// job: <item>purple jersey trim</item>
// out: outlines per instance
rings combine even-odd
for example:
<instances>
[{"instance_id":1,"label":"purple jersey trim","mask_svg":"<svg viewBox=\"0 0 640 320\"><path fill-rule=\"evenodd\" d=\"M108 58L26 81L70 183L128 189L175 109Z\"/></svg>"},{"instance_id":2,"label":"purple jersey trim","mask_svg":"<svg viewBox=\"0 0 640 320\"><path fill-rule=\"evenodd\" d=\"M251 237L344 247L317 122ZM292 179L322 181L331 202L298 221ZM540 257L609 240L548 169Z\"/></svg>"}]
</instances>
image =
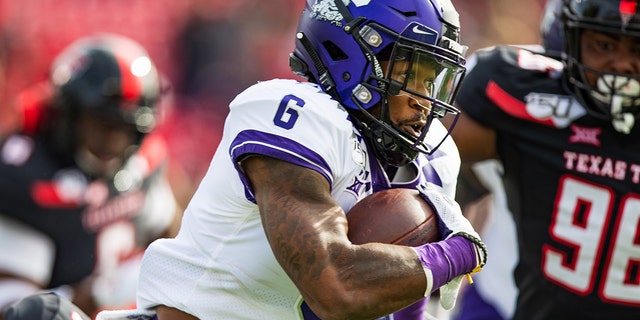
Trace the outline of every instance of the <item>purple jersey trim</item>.
<instances>
[{"instance_id":1,"label":"purple jersey trim","mask_svg":"<svg viewBox=\"0 0 640 320\"><path fill-rule=\"evenodd\" d=\"M408 188L412 189L417 188L417 186L427 181L438 186L443 187L443 182L435 168L427 161L446 156L448 154L438 149L431 155L426 156L428 160L424 162L424 158L419 157L412 163L408 164L408 166L412 166L418 170L422 170L422 177L410 182L402 183L395 182L388 185L388 180L382 166L376 158L370 157L370 163L372 178L373 193L391 188Z\"/></svg>"},{"instance_id":2,"label":"purple jersey trim","mask_svg":"<svg viewBox=\"0 0 640 320\"><path fill-rule=\"evenodd\" d=\"M422 164L419 157L417 161L419 167L421 168L425 178L429 182L442 187L443 183L437 171L433 167L430 163ZM446 155L445 153L440 151L441 150L436 150L436 152L427 158L430 160Z\"/></svg>"},{"instance_id":3,"label":"purple jersey trim","mask_svg":"<svg viewBox=\"0 0 640 320\"><path fill-rule=\"evenodd\" d=\"M239 159L248 154L258 154L268 156L314 170L324 176L332 187L333 177L332 170L322 156L299 143L288 138L255 130L244 130L238 134L231 144L229 151L235 167L244 186L247 199L255 203L255 199L248 180L242 169L239 165Z\"/></svg>"}]
</instances>

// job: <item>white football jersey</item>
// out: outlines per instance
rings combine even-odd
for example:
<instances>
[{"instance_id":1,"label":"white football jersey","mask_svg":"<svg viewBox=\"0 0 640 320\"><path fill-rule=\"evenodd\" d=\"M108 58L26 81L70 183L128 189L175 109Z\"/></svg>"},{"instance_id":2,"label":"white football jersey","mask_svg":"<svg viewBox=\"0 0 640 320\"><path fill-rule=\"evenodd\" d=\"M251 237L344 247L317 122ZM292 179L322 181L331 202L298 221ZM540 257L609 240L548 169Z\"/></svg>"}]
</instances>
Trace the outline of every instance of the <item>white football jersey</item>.
<instances>
[{"instance_id":1,"label":"white football jersey","mask_svg":"<svg viewBox=\"0 0 640 320\"><path fill-rule=\"evenodd\" d=\"M368 150L361 136L354 127L346 110L315 84L278 79L259 83L247 89L232 101L223 136L209 169L186 210L179 235L174 239L157 240L146 250L138 291L138 308L152 308L160 304L179 308L201 319L300 319L300 295L296 287L276 261L263 230L259 213L248 180L239 167L238 160L249 154L260 154L276 158L315 170L324 176L330 184L333 198L347 212L358 200L375 191L392 187L413 187L428 181L443 188L444 192L453 197L460 162L456 147L450 138L428 159L423 154L412 164L402 168L390 182L380 164ZM436 121L431 130L441 135L447 133L443 125Z\"/></svg>"}]
</instances>

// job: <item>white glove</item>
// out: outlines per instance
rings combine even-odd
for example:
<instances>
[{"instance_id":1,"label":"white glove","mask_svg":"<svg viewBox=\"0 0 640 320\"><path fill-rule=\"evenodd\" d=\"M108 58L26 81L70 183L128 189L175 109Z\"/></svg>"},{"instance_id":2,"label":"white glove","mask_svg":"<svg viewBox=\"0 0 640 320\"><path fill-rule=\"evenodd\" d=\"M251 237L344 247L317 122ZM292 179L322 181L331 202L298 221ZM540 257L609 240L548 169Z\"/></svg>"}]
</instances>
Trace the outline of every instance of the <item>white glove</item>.
<instances>
[{"instance_id":1,"label":"white glove","mask_svg":"<svg viewBox=\"0 0 640 320\"><path fill-rule=\"evenodd\" d=\"M442 239L447 239L455 235L458 235L462 233L475 237L479 240L480 237L471 224L463 215L459 204L439 190L433 187L421 185L418 188L422 197L434 210L437 214L439 221L439 232Z\"/></svg>"}]
</instances>

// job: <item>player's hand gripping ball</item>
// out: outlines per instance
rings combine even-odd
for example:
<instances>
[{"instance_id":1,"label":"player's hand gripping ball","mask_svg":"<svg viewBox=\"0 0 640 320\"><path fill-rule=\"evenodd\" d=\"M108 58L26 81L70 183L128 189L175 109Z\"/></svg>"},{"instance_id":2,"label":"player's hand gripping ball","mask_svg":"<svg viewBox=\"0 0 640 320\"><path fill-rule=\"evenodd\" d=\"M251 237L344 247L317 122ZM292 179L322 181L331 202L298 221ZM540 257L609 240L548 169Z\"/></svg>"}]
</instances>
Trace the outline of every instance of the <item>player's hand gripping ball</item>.
<instances>
[{"instance_id":1,"label":"player's hand gripping ball","mask_svg":"<svg viewBox=\"0 0 640 320\"><path fill-rule=\"evenodd\" d=\"M430 205L420 196L418 190L397 188L376 192L360 200L347 214L348 226L348 238L355 244L360 244L374 242L412 246L417 246L432 242L439 241L438 224L437 217Z\"/></svg>"}]
</instances>

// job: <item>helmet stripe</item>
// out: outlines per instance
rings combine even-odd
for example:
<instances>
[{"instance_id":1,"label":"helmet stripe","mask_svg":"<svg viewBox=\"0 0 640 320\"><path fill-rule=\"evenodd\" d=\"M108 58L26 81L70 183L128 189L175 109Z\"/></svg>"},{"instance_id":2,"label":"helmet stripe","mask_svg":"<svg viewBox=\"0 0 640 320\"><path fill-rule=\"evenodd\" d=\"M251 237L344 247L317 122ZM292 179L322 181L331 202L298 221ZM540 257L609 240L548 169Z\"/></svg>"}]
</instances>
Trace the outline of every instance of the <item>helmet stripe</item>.
<instances>
[{"instance_id":1,"label":"helmet stripe","mask_svg":"<svg viewBox=\"0 0 640 320\"><path fill-rule=\"evenodd\" d=\"M121 89L122 95L124 100L129 101L134 101L140 98L142 94L142 87L140 79L135 75L133 73L131 69L131 61L128 59L123 59L123 57L118 56L117 59L118 63L121 73Z\"/></svg>"},{"instance_id":2,"label":"helmet stripe","mask_svg":"<svg viewBox=\"0 0 640 320\"><path fill-rule=\"evenodd\" d=\"M623 28L627 27L626 26L629 22L632 16L636 13L637 5L637 0L622 0L620 1L619 10Z\"/></svg>"},{"instance_id":3,"label":"helmet stripe","mask_svg":"<svg viewBox=\"0 0 640 320\"><path fill-rule=\"evenodd\" d=\"M633 15L636 13L637 5L637 0L622 0L621 2L620 0L619 10L622 16L623 15Z\"/></svg>"}]
</instances>

